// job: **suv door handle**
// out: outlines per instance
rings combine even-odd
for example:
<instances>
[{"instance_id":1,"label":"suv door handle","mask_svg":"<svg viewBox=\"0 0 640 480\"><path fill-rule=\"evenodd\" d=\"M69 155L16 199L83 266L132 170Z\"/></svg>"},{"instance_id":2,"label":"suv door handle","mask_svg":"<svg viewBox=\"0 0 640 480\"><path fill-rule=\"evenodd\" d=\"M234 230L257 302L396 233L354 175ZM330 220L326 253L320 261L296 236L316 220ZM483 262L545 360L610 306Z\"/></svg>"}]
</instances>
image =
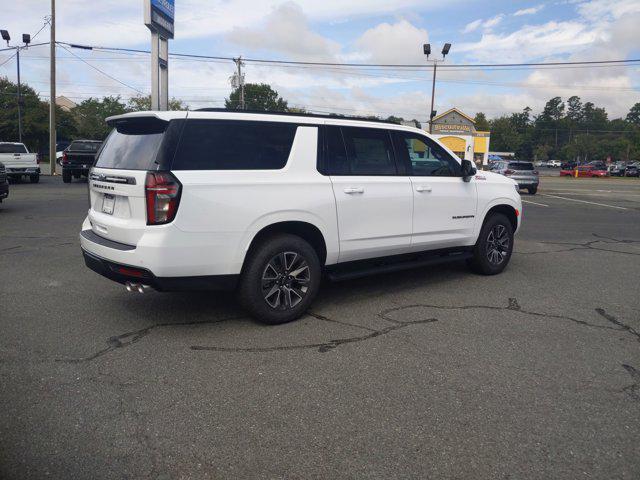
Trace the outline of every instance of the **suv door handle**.
<instances>
[{"instance_id":1,"label":"suv door handle","mask_svg":"<svg viewBox=\"0 0 640 480\"><path fill-rule=\"evenodd\" d=\"M364 192L364 188L362 187L347 187L344 189L344 193L349 194L365 193Z\"/></svg>"},{"instance_id":2,"label":"suv door handle","mask_svg":"<svg viewBox=\"0 0 640 480\"><path fill-rule=\"evenodd\" d=\"M420 185L416 187L416 191L419 192L431 192L432 190L432 186Z\"/></svg>"}]
</instances>

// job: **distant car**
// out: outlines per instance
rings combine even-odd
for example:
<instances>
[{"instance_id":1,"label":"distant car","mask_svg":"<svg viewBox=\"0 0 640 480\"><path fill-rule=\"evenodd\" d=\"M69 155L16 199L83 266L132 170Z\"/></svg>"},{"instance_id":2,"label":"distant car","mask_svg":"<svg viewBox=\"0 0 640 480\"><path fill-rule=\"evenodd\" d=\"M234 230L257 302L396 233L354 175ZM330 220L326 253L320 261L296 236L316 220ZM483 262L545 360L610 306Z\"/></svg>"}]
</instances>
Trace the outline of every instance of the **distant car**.
<instances>
[{"instance_id":1,"label":"distant car","mask_svg":"<svg viewBox=\"0 0 640 480\"><path fill-rule=\"evenodd\" d=\"M608 166L605 162L601 161L591 161L585 165L590 166L598 170L607 170L608 172Z\"/></svg>"},{"instance_id":2,"label":"distant car","mask_svg":"<svg viewBox=\"0 0 640 480\"><path fill-rule=\"evenodd\" d=\"M58 141L56 144L56 162L59 166L60 165L63 157L64 150L69 146L71 142L67 141Z\"/></svg>"},{"instance_id":3,"label":"distant car","mask_svg":"<svg viewBox=\"0 0 640 480\"><path fill-rule=\"evenodd\" d=\"M538 171L534 169L534 165L530 162L518 161L501 161L495 163L492 168L491 171L505 176L517 182L519 189L527 189L530 194L536 194L539 183L539 176Z\"/></svg>"},{"instance_id":4,"label":"distant car","mask_svg":"<svg viewBox=\"0 0 640 480\"><path fill-rule=\"evenodd\" d=\"M632 164L627 165L625 171L624 176L629 177L640 177L640 163L637 162Z\"/></svg>"},{"instance_id":5,"label":"distant car","mask_svg":"<svg viewBox=\"0 0 640 480\"><path fill-rule=\"evenodd\" d=\"M74 177L78 179L82 176L88 176L89 170L94 164L97 153L102 143L101 141L89 140L74 140L63 153L62 163L62 175L64 183L70 183Z\"/></svg>"},{"instance_id":6,"label":"distant car","mask_svg":"<svg viewBox=\"0 0 640 480\"><path fill-rule=\"evenodd\" d=\"M616 163L611 164L608 169L610 175L613 176L623 176L625 175L626 165L624 162L614 162Z\"/></svg>"},{"instance_id":7,"label":"distant car","mask_svg":"<svg viewBox=\"0 0 640 480\"><path fill-rule=\"evenodd\" d=\"M8 179L5 167L3 163L0 163L0 203L9 196L9 188Z\"/></svg>"},{"instance_id":8,"label":"distant car","mask_svg":"<svg viewBox=\"0 0 640 480\"><path fill-rule=\"evenodd\" d=\"M572 160L562 163L561 168L561 169L566 170L573 170L578 165L576 161Z\"/></svg>"},{"instance_id":9,"label":"distant car","mask_svg":"<svg viewBox=\"0 0 640 480\"><path fill-rule=\"evenodd\" d=\"M546 166L550 168L561 168L561 161L559 160L549 160Z\"/></svg>"},{"instance_id":10,"label":"distant car","mask_svg":"<svg viewBox=\"0 0 640 480\"><path fill-rule=\"evenodd\" d=\"M575 170L577 169L579 177L605 177L609 175L607 169L597 168L592 165L582 165L577 167L574 169L562 169L560 172L560 176L567 176L571 177L575 176Z\"/></svg>"}]
</instances>

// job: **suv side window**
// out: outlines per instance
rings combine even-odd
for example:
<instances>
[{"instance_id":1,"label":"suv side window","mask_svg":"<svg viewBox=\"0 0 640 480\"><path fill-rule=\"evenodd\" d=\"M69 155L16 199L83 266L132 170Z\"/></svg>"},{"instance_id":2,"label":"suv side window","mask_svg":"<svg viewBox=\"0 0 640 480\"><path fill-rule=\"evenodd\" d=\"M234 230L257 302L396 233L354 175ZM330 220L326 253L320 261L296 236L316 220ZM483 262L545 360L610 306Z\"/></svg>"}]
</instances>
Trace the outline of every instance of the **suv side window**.
<instances>
[{"instance_id":1,"label":"suv side window","mask_svg":"<svg viewBox=\"0 0 640 480\"><path fill-rule=\"evenodd\" d=\"M336 126L326 126L324 129L324 135L326 148L325 151L325 167L327 175L350 175L350 170L347 155L340 127Z\"/></svg>"},{"instance_id":2,"label":"suv side window","mask_svg":"<svg viewBox=\"0 0 640 480\"><path fill-rule=\"evenodd\" d=\"M409 175L416 176L461 176L461 165L449 155L440 145L428 138L407 132L396 131L394 136L397 150L400 156L403 157L409 169Z\"/></svg>"},{"instance_id":3,"label":"suv side window","mask_svg":"<svg viewBox=\"0 0 640 480\"><path fill-rule=\"evenodd\" d=\"M297 128L293 123L214 120L187 120L172 165L172 169L179 170L275 170L283 168L286 164L290 153Z\"/></svg>"},{"instance_id":4,"label":"suv side window","mask_svg":"<svg viewBox=\"0 0 640 480\"><path fill-rule=\"evenodd\" d=\"M341 127L344 143L346 150L350 175L396 175L397 173L393 149L388 131L384 129L353 127Z\"/></svg>"}]
</instances>

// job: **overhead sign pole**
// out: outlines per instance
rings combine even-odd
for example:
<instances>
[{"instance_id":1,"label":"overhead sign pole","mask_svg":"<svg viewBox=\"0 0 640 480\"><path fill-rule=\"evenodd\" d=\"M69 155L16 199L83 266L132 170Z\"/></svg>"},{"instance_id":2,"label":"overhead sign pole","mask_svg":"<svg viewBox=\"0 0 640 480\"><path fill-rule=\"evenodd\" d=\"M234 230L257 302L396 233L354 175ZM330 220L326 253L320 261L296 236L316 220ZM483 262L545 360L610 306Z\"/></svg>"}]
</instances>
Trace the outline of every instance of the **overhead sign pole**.
<instances>
[{"instance_id":1,"label":"overhead sign pole","mask_svg":"<svg viewBox=\"0 0 640 480\"><path fill-rule=\"evenodd\" d=\"M174 0L144 0L144 5L145 25L151 30L151 106L152 110L168 110L168 40L174 38L174 19L175 7Z\"/></svg>"}]
</instances>

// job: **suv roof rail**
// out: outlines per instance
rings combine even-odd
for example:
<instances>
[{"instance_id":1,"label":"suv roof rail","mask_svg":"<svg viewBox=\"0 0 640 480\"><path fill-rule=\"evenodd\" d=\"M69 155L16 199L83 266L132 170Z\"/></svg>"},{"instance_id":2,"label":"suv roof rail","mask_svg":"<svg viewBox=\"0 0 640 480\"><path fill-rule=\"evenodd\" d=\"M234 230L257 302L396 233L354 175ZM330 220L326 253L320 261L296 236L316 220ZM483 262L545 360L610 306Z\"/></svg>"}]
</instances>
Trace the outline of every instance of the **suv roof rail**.
<instances>
[{"instance_id":1,"label":"suv roof rail","mask_svg":"<svg viewBox=\"0 0 640 480\"><path fill-rule=\"evenodd\" d=\"M191 111L202 112L226 112L233 113L256 114L272 115L293 116L298 116L318 118L327 118L345 120L365 121L372 122L383 123L393 125L402 125L397 123L377 118L371 118L355 116L345 116L338 114L318 114L306 112L288 112L272 111L250 110L238 110L222 108L200 108Z\"/></svg>"}]
</instances>

